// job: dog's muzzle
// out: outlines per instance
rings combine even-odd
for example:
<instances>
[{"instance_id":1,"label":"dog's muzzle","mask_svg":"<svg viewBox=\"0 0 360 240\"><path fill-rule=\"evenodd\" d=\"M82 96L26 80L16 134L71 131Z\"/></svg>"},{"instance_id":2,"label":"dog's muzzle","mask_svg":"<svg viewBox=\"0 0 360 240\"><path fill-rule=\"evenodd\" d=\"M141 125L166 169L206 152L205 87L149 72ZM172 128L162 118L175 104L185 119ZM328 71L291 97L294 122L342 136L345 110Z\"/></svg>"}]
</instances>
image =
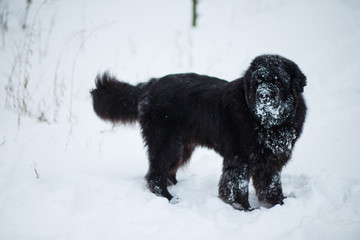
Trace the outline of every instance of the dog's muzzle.
<instances>
[{"instance_id":1,"label":"dog's muzzle","mask_svg":"<svg viewBox=\"0 0 360 240\"><path fill-rule=\"evenodd\" d=\"M270 105L275 108L279 106L279 90L275 85L268 83L263 83L259 85L256 91L256 96L258 103L259 103L270 106L268 105Z\"/></svg>"}]
</instances>

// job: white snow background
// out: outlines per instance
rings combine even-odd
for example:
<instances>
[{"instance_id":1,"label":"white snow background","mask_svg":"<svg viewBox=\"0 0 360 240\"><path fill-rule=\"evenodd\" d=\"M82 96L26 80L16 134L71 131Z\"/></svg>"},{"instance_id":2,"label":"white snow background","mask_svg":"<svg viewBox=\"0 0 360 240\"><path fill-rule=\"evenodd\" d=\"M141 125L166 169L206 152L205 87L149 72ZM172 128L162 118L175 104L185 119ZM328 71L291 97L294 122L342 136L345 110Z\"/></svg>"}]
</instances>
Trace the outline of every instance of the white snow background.
<instances>
[{"instance_id":1,"label":"white snow background","mask_svg":"<svg viewBox=\"0 0 360 240\"><path fill-rule=\"evenodd\" d=\"M354 0L200 0L198 7L198 27L191 28L191 0L124 0L32 1L26 18L26 0L0 0L1 27L0 68L0 239L87 239L281 239L360 239L360 157L360 1ZM250 212L237 211L217 198L217 186L221 172L222 158L211 150L198 149L187 167L179 171L178 184L169 190L180 197L180 202L174 205L148 191L144 178L148 164L138 125L117 126L101 121L93 112L89 90L93 88L95 75L108 69L120 79L133 83L141 82L170 73L195 72L232 80L242 75L253 58L264 53L280 54L296 62L308 78L305 95L309 110L303 134L296 145L291 162L284 169L282 175L284 193L288 196L284 205L267 208L259 204L251 187L250 204L261 209Z\"/></svg>"}]
</instances>

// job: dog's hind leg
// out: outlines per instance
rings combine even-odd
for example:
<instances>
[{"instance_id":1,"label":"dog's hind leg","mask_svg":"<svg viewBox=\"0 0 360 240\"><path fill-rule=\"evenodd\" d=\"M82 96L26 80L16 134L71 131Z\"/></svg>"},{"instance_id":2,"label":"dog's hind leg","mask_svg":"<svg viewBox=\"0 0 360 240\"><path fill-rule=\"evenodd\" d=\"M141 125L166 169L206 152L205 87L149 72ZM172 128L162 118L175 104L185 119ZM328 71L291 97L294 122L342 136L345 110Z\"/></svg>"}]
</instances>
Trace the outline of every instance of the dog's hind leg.
<instances>
[{"instance_id":1,"label":"dog's hind leg","mask_svg":"<svg viewBox=\"0 0 360 240\"><path fill-rule=\"evenodd\" d=\"M150 169L146 177L149 190L159 196L162 196L166 198L170 201L174 198L173 197L169 192L167 188L167 179L168 181L167 175L160 172L156 172L156 171Z\"/></svg>"},{"instance_id":2,"label":"dog's hind leg","mask_svg":"<svg viewBox=\"0 0 360 240\"><path fill-rule=\"evenodd\" d=\"M176 171L175 173L169 172L168 174L167 181L167 185L169 186L176 185L178 181L177 182L176 175Z\"/></svg>"},{"instance_id":3,"label":"dog's hind leg","mask_svg":"<svg viewBox=\"0 0 360 240\"><path fill-rule=\"evenodd\" d=\"M195 144L191 144L187 143L189 144L185 144L180 148L184 150L183 151L180 160L174 163L174 165L173 165L168 173L168 186L175 185L177 184L176 174L177 170L188 162L194 150L195 146Z\"/></svg>"},{"instance_id":4,"label":"dog's hind leg","mask_svg":"<svg viewBox=\"0 0 360 240\"><path fill-rule=\"evenodd\" d=\"M152 136L147 135L148 139L153 140L147 142L148 147L149 161L149 170L146 179L150 190L157 195L162 196L168 199L169 201L174 202L173 196L169 192L167 188L169 181L173 184L177 183L175 177L176 171L171 171L178 168L175 167L180 165L179 163L181 160L181 154L183 150L183 146L179 140L175 137L170 137L166 134L160 134L160 137L156 138L148 138ZM163 139L165 135L166 139Z\"/></svg>"}]
</instances>

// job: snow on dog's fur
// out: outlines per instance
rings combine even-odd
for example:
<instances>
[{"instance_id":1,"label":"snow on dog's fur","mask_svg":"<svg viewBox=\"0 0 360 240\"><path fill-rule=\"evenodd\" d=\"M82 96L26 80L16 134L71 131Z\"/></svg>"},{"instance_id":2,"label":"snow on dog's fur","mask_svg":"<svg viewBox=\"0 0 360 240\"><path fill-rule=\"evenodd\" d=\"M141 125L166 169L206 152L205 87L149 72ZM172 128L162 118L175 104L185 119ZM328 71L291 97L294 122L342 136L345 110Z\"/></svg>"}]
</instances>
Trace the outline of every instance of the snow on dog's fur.
<instances>
[{"instance_id":1,"label":"snow on dog's fur","mask_svg":"<svg viewBox=\"0 0 360 240\"><path fill-rule=\"evenodd\" d=\"M284 203L280 175L283 166L289 161L294 144L301 134L306 112L306 108L302 93L307 79L295 63L279 55L263 55L254 59L244 76L231 82L212 77L190 73L169 75L133 86L127 83L118 81L107 73L96 77L96 89L91 91L94 109L99 117L112 122L128 123L139 121L144 141L148 149L149 169L146 177L149 189L156 194L165 197L170 201L177 201L168 191L167 186L176 183L176 171L189 160L193 151L196 146L203 146L213 149L223 157L223 171L219 185L219 196L236 209L251 210L248 198L248 185L251 177L259 200L272 205Z\"/></svg>"}]
</instances>

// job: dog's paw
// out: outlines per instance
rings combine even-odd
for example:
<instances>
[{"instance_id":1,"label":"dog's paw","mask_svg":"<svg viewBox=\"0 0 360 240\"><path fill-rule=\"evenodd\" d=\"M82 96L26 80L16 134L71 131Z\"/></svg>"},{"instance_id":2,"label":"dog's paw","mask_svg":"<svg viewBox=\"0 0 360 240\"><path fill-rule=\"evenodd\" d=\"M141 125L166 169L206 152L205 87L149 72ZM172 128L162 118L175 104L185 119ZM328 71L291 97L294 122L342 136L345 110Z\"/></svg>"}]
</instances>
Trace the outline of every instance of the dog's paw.
<instances>
[{"instance_id":1,"label":"dog's paw","mask_svg":"<svg viewBox=\"0 0 360 240\"><path fill-rule=\"evenodd\" d=\"M249 206L246 208L244 208L241 204L237 203L232 203L231 205L234 209L242 211L249 212L255 210L260 208L253 208Z\"/></svg>"},{"instance_id":2,"label":"dog's paw","mask_svg":"<svg viewBox=\"0 0 360 240\"><path fill-rule=\"evenodd\" d=\"M174 204L176 204L180 202L180 198L178 196L174 196L169 202L169 203Z\"/></svg>"}]
</instances>

